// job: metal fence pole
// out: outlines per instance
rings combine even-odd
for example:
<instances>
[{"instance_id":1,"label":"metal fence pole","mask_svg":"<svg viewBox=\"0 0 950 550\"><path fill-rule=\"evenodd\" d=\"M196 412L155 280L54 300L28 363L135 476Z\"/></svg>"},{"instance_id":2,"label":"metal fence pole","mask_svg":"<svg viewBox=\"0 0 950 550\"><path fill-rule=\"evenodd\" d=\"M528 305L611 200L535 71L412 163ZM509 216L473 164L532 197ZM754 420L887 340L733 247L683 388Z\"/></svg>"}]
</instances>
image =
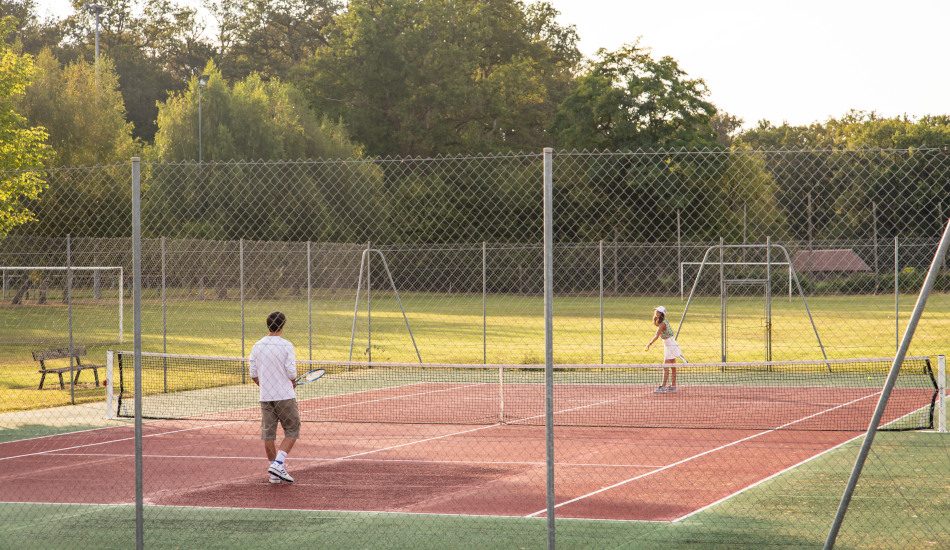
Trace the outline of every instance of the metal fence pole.
<instances>
[{"instance_id":1,"label":"metal fence pole","mask_svg":"<svg viewBox=\"0 0 950 550\"><path fill-rule=\"evenodd\" d=\"M726 332L726 310L727 306L724 261L724 238L720 236L719 253L720 297L720 321L721 353L721 361L724 362L727 360Z\"/></svg>"},{"instance_id":2,"label":"metal fence pole","mask_svg":"<svg viewBox=\"0 0 950 550\"><path fill-rule=\"evenodd\" d=\"M948 221L912 313L883 388L858 456L841 499L832 525L827 537L824 548L829 550L833 548L862 470L874 440L876 433L901 366L913 337L927 301L935 283L940 266L950 246L950 219Z\"/></svg>"},{"instance_id":3,"label":"metal fence pole","mask_svg":"<svg viewBox=\"0 0 950 550\"><path fill-rule=\"evenodd\" d=\"M163 391L167 393L168 389L168 383L167 378L168 372L167 357L163 355L167 353L167 296L166 273L166 238L163 236L160 241L161 297L162 319L162 339L163 361Z\"/></svg>"},{"instance_id":4,"label":"metal fence pole","mask_svg":"<svg viewBox=\"0 0 950 550\"><path fill-rule=\"evenodd\" d=\"M937 429L939 433L947 433L946 395L946 380L947 366L946 355L939 355L938 358L938 415L939 413Z\"/></svg>"},{"instance_id":5,"label":"metal fence pole","mask_svg":"<svg viewBox=\"0 0 950 550\"><path fill-rule=\"evenodd\" d=\"M366 272L367 294L367 328L368 332L367 337L367 358L370 363L372 362L372 298L371 293L372 289L371 284L371 253L372 247L371 242L368 241L366 251Z\"/></svg>"},{"instance_id":6,"label":"metal fence pole","mask_svg":"<svg viewBox=\"0 0 950 550\"><path fill-rule=\"evenodd\" d=\"M141 302L142 279L141 262L141 192L140 161L139 157L132 157L132 205L133 261L133 310L134 396L135 511L136 548L140 550L144 547L144 516L142 418L142 347Z\"/></svg>"},{"instance_id":7,"label":"metal fence pole","mask_svg":"<svg viewBox=\"0 0 950 550\"><path fill-rule=\"evenodd\" d=\"M313 322L312 299L312 281L311 276L312 267L311 242L308 240L306 244L306 250L307 266L306 270L307 292L308 326L308 359L313 360Z\"/></svg>"},{"instance_id":8,"label":"metal fence pole","mask_svg":"<svg viewBox=\"0 0 950 550\"><path fill-rule=\"evenodd\" d=\"M900 302L899 295L899 245L898 236L894 236L894 293L895 315L895 350L899 349L900 341L899 314L899 306Z\"/></svg>"},{"instance_id":9,"label":"metal fence pole","mask_svg":"<svg viewBox=\"0 0 950 550\"><path fill-rule=\"evenodd\" d=\"M555 546L555 507L554 466L553 365L553 149L545 148L543 152L543 214L544 268L544 306L545 328L545 417L546 439L546 488L548 549L553 550Z\"/></svg>"},{"instance_id":10,"label":"metal fence pole","mask_svg":"<svg viewBox=\"0 0 950 550\"><path fill-rule=\"evenodd\" d=\"M72 296L72 262L71 235L67 234L66 239L66 279L65 299L67 306L68 328L68 338L70 389L70 403L75 405L75 371L73 317Z\"/></svg>"},{"instance_id":11,"label":"metal fence pole","mask_svg":"<svg viewBox=\"0 0 950 550\"><path fill-rule=\"evenodd\" d=\"M810 189L807 194L807 228L808 232L807 236L808 244L808 248L810 251L813 250L813 217L812 194Z\"/></svg>"},{"instance_id":12,"label":"metal fence pole","mask_svg":"<svg viewBox=\"0 0 950 550\"><path fill-rule=\"evenodd\" d=\"M603 364L605 359L605 353L604 349L605 335L604 310L604 279L603 272L604 268L603 247L603 240L599 240L599 306L600 328L600 363Z\"/></svg>"},{"instance_id":13,"label":"metal fence pole","mask_svg":"<svg viewBox=\"0 0 950 550\"><path fill-rule=\"evenodd\" d=\"M680 209L676 209L676 224L677 228L676 237L677 261L677 266L679 274L681 297L681 301L685 298L684 291L684 287L682 263L682 246L681 223L681 213Z\"/></svg>"},{"instance_id":14,"label":"metal fence pole","mask_svg":"<svg viewBox=\"0 0 950 550\"><path fill-rule=\"evenodd\" d=\"M771 253L771 236L766 236L766 277L765 300L765 342L766 350L765 357L766 361L772 361L772 284Z\"/></svg>"},{"instance_id":15,"label":"metal fence pole","mask_svg":"<svg viewBox=\"0 0 950 550\"><path fill-rule=\"evenodd\" d=\"M483 321L482 325L483 347L483 364L487 364L487 246L486 242L482 242L482 313Z\"/></svg>"},{"instance_id":16,"label":"metal fence pole","mask_svg":"<svg viewBox=\"0 0 950 550\"><path fill-rule=\"evenodd\" d=\"M239 283L241 330L241 357L246 358L245 339L245 277L244 254L244 238L239 239ZM242 367L242 384L246 383L246 370Z\"/></svg>"}]
</instances>

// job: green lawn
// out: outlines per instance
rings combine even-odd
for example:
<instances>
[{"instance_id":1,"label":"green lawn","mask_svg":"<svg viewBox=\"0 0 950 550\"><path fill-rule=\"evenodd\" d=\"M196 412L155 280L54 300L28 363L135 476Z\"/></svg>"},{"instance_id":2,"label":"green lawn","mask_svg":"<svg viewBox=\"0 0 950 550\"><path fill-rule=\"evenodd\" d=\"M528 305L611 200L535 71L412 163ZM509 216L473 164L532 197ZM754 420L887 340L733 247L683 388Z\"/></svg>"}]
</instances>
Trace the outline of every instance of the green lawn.
<instances>
[{"instance_id":1,"label":"green lawn","mask_svg":"<svg viewBox=\"0 0 950 550\"><path fill-rule=\"evenodd\" d=\"M0 411L51 406L68 402L69 395L51 383L42 391L35 389L39 377L29 351L38 347L61 345L67 341L65 308L61 304L14 306L0 304ZM424 362L479 363L483 357L481 295L457 294L403 293L402 298ZM290 321L285 335L297 345L299 358L339 360L348 358L353 312L353 293L314 294L312 333L308 334L307 304L299 295L272 300L251 300L245 303L246 332L244 353L263 332L263 318L276 308L286 312ZM808 299L824 344L831 358L886 356L894 353L894 310L893 295L815 297ZM174 353L241 355L241 305L235 300L172 300L167 313L167 350ZM491 363L538 363L543 361L543 304L539 296L493 295L487 301L487 361ZM669 308L671 321L678 324L684 303L669 297L609 297L605 299L604 361L639 363L657 361L661 350L642 351L653 330L649 319L654 306L663 303ZM602 355L598 297L569 296L555 299L555 361L597 363ZM74 338L77 343L93 345L91 361L103 363L105 348L131 349L132 318L130 300L126 302L125 343L118 344L115 302L85 302L74 307ZM777 297L773 304L773 359L813 359L822 357L800 300ZM392 293L375 291L372 306L372 356L374 361L415 361L415 354ZM728 331L728 360L761 360L764 356L763 300L749 297L729 300ZM720 360L719 298L706 297L695 300L678 339L691 362ZM910 353L933 355L950 351L950 293L932 296ZM160 305L150 298L143 307L143 344L145 351L162 351L162 318ZM354 360L367 360L368 327L365 302L361 304ZM90 386L91 373L83 373L87 381L75 391L78 403L102 398L102 390ZM902 296L901 331L915 300L915 296Z\"/></svg>"}]
</instances>

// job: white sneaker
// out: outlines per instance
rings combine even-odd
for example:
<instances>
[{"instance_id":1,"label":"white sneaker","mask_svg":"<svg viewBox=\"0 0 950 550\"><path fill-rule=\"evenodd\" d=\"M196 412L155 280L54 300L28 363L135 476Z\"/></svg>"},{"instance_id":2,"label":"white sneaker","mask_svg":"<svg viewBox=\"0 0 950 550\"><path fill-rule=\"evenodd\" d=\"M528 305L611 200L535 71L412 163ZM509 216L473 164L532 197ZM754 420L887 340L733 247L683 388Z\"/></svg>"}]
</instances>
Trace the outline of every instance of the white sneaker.
<instances>
[{"instance_id":1,"label":"white sneaker","mask_svg":"<svg viewBox=\"0 0 950 550\"><path fill-rule=\"evenodd\" d=\"M272 484L278 484L282 483L282 479L273 474L269 474L268 481Z\"/></svg>"},{"instance_id":2,"label":"white sneaker","mask_svg":"<svg viewBox=\"0 0 950 550\"><path fill-rule=\"evenodd\" d=\"M293 483L294 479L287 471L283 464L272 464L268 469L268 473L276 477L285 482L289 483Z\"/></svg>"},{"instance_id":3,"label":"white sneaker","mask_svg":"<svg viewBox=\"0 0 950 550\"><path fill-rule=\"evenodd\" d=\"M654 391L654 393L666 393L668 390L666 386L658 386Z\"/></svg>"},{"instance_id":4,"label":"white sneaker","mask_svg":"<svg viewBox=\"0 0 950 550\"><path fill-rule=\"evenodd\" d=\"M666 390L667 393L676 393L677 391L677 386L668 386Z\"/></svg>"}]
</instances>

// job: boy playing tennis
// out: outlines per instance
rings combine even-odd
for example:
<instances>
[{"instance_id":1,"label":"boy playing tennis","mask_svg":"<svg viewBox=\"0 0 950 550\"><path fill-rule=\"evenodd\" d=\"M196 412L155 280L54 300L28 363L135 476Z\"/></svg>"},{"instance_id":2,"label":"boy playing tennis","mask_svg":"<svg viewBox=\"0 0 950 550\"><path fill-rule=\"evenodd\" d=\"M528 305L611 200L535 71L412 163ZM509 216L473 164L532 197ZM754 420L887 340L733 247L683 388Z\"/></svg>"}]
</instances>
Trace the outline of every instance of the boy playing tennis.
<instances>
[{"instance_id":1,"label":"boy playing tennis","mask_svg":"<svg viewBox=\"0 0 950 550\"><path fill-rule=\"evenodd\" d=\"M261 339L253 346L249 359L250 378L260 387L260 403L262 414L262 437L267 457L270 463L268 470L270 483L278 484L282 482L292 483L294 479L287 471L285 463L288 455L299 437L300 421L295 392L297 374L296 369L295 351L292 344L281 336L287 318L280 312L272 312L266 319L269 334ZM284 438L281 442L279 452L275 447L277 427L278 422L284 430Z\"/></svg>"},{"instance_id":2,"label":"boy playing tennis","mask_svg":"<svg viewBox=\"0 0 950 550\"><path fill-rule=\"evenodd\" d=\"M675 364L677 356L683 358L683 354L675 339L673 331L670 325L665 319L666 311L665 307L659 305L654 311L653 322L657 329L653 339L644 347L647 352L657 339L662 339L664 346L664 364ZM662 383L655 391L655 393L675 393L677 390L677 384L676 380L677 370L675 367L663 367L664 374Z\"/></svg>"}]
</instances>

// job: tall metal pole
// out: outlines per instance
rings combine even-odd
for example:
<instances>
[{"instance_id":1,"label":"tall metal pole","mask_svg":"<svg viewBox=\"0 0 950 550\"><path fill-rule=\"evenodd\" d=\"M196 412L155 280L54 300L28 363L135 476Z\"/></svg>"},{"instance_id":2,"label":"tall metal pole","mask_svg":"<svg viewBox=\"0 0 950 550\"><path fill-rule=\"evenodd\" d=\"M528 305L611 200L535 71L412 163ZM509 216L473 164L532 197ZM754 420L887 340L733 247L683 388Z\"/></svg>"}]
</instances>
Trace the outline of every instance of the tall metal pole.
<instances>
[{"instance_id":1,"label":"tall metal pole","mask_svg":"<svg viewBox=\"0 0 950 550\"><path fill-rule=\"evenodd\" d=\"M874 264L875 286L875 295L877 292L878 281L879 273L878 241L877 214L877 208L876 203L872 203L872 232L873 250Z\"/></svg>"},{"instance_id":2,"label":"tall metal pole","mask_svg":"<svg viewBox=\"0 0 950 550\"><path fill-rule=\"evenodd\" d=\"M244 251L244 241L242 237L239 241L239 287L240 307L241 329L241 357L246 358L246 349L245 336L246 332L245 321L245 274ZM245 370L242 367L242 384L246 382Z\"/></svg>"},{"instance_id":3,"label":"tall metal pole","mask_svg":"<svg viewBox=\"0 0 950 550\"><path fill-rule=\"evenodd\" d=\"M811 250L813 249L813 218L812 195L811 190L809 190L807 196L807 209L808 245L808 249Z\"/></svg>"},{"instance_id":4,"label":"tall metal pole","mask_svg":"<svg viewBox=\"0 0 950 550\"><path fill-rule=\"evenodd\" d=\"M162 339L163 361L163 388L164 392L168 392L167 375L167 357L163 354L167 354L167 302L166 269L166 239L163 235L160 240L161 264L161 296L162 318Z\"/></svg>"},{"instance_id":5,"label":"tall metal pole","mask_svg":"<svg viewBox=\"0 0 950 550\"><path fill-rule=\"evenodd\" d=\"M554 480L555 470L554 466L553 365L553 148L544 148L543 153L543 231L544 253L544 308L545 330L545 419L546 441L546 492L548 541L547 548L551 550L555 549L555 491Z\"/></svg>"},{"instance_id":6,"label":"tall metal pole","mask_svg":"<svg viewBox=\"0 0 950 550\"><path fill-rule=\"evenodd\" d=\"M727 304L726 295L727 289L725 281L724 265L724 238L720 236L719 255L720 295L721 301L720 313L721 337L721 361L724 362L727 360L726 330L726 312Z\"/></svg>"},{"instance_id":7,"label":"tall metal pole","mask_svg":"<svg viewBox=\"0 0 950 550\"><path fill-rule=\"evenodd\" d=\"M203 86L200 82L200 78L199 76L198 93L198 162L200 165L203 161L202 136L202 90Z\"/></svg>"},{"instance_id":8,"label":"tall metal pole","mask_svg":"<svg viewBox=\"0 0 950 550\"><path fill-rule=\"evenodd\" d=\"M86 6L88 12L94 16L95 24L95 61L98 66L98 62L100 53L100 15L104 10L104 6L96 3L91 3Z\"/></svg>"},{"instance_id":9,"label":"tall metal pole","mask_svg":"<svg viewBox=\"0 0 950 550\"><path fill-rule=\"evenodd\" d=\"M308 326L308 359L313 360L313 322L312 299L311 293L312 287L311 273L312 267L311 246L311 242L308 240L306 244L306 250L307 266L306 270L307 292Z\"/></svg>"},{"instance_id":10,"label":"tall metal pole","mask_svg":"<svg viewBox=\"0 0 950 550\"><path fill-rule=\"evenodd\" d=\"M142 279L141 262L141 192L140 161L139 157L132 157L132 221L133 243L133 302L134 402L134 451L135 473L135 507L136 549L141 550L144 546L144 517L142 419L142 347L141 302Z\"/></svg>"},{"instance_id":11,"label":"tall metal pole","mask_svg":"<svg viewBox=\"0 0 950 550\"><path fill-rule=\"evenodd\" d=\"M66 299L68 315L68 339L70 388L70 403L75 404L75 370L74 349L73 316L72 297L72 264L71 235L66 235L66 259L67 265L66 280Z\"/></svg>"},{"instance_id":12,"label":"tall metal pole","mask_svg":"<svg viewBox=\"0 0 950 550\"><path fill-rule=\"evenodd\" d=\"M483 347L483 364L487 364L487 245L485 241L482 244L482 311L483 321L482 325Z\"/></svg>"},{"instance_id":13,"label":"tall metal pole","mask_svg":"<svg viewBox=\"0 0 950 550\"><path fill-rule=\"evenodd\" d=\"M950 220L948 220L941 239L905 331L866 433L864 440L840 502L833 523L826 540L824 548L829 550L833 548L862 470L865 463L892 390L904 359L929 296L936 281L940 266L950 247Z\"/></svg>"},{"instance_id":14,"label":"tall metal pole","mask_svg":"<svg viewBox=\"0 0 950 550\"><path fill-rule=\"evenodd\" d=\"M372 247L371 242L368 241L366 251L366 271L367 293L367 314L368 318L367 325L368 329L367 340L367 356L368 362L372 363L372 303L371 268L371 253Z\"/></svg>"},{"instance_id":15,"label":"tall metal pole","mask_svg":"<svg viewBox=\"0 0 950 550\"><path fill-rule=\"evenodd\" d=\"M766 277L765 300L765 323L766 351L765 356L766 361L772 361L772 306L771 302L772 298L772 281L771 258L771 236L766 236Z\"/></svg>"},{"instance_id":16,"label":"tall metal pole","mask_svg":"<svg viewBox=\"0 0 950 550\"><path fill-rule=\"evenodd\" d=\"M900 341L899 314L899 241L899 237L895 235L894 240L894 290L895 312L895 350L899 349Z\"/></svg>"},{"instance_id":17,"label":"tall metal pole","mask_svg":"<svg viewBox=\"0 0 950 550\"><path fill-rule=\"evenodd\" d=\"M604 347L605 337L604 306L604 273L603 240L599 240L599 307L600 329L600 363L604 365L605 355Z\"/></svg>"},{"instance_id":18,"label":"tall metal pole","mask_svg":"<svg viewBox=\"0 0 950 550\"><path fill-rule=\"evenodd\" d=\"M680 276L681 301L685 298L684 293L683 271L682 266L682 245L681 222L681 212L679 208L677 208L676 213L677 235L677 240L676 244L677 252L677 265Z\"/></svg>"}]
</instances>

